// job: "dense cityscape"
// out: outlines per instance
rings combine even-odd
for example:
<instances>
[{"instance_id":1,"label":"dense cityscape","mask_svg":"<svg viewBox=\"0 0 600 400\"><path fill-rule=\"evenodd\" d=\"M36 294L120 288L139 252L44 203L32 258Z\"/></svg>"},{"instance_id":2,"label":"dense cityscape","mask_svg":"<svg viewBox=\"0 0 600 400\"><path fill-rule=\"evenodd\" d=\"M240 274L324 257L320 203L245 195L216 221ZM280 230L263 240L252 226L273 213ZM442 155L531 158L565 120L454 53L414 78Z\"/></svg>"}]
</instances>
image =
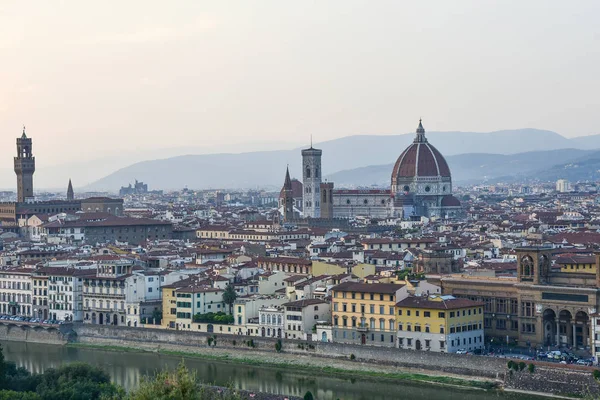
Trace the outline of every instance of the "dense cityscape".
<instances>
[{"instance_id":1,"label":"dense cityscape","mask_svg":"<svg viewBox=\"0 0 600 400\"><path fill-rule=\"evenodd\" d=\"M57 329L70 340L81 334L76 327L125 327L136 330L193 332L217 343L217 335L250 340L269 337L279 343L297 342L301 347L324 343L489 357L501 357L586 367L596 365L600 345L597 306L600 283L600 232L598 196L595 183L561 181L536 185L482 185L454 188L451 172L442 154L428 140L420 120L413 143L401 152L391 174L391 188L336 189L334 182L322 182L321 158L328 156L312 146L301 151L303 177L294 180L283 167L280 192L183 189L176 192L150 191L147 184L138 181L120 189L119 195L75 193L70 179L64 194L37 194L32 183L35 170L33 140L24 129L16 141L17 153L14 162L17 184L16 200L0 204L2 251L0 261L0 323L24 328L40 326L47 330ZM16 196L10 192L4 194L8 201Z\"/></svg>"},{"instance_id":2,"label":"dense cityscape","mask_svg":"<svg viewBox=\"0 0 600 400\"><path fill-rule=\"evenodd\" d=\"M600 79L600 23L600 2L544 0L482 2L478 0L381 1L335 0L304 2L267 1L130 0L123 2L35 1L0 2L0 356L0 400L600 400Z\"/></svg>"}]
</instances>

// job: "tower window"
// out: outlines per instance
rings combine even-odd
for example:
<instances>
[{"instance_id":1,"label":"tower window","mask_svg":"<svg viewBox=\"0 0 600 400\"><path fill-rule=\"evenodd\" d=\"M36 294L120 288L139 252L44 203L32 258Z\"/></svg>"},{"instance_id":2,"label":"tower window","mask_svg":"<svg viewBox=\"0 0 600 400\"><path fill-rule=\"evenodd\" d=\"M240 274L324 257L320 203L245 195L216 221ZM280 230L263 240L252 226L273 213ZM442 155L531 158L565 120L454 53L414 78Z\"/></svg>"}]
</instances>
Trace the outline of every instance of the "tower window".
<instances>
[{"instance_id":1,"label":"tower window","mask_svg":"<svg viewBox=\"0 0 600 400\"><path fill-rule=\"evenodd\" d=\"M351 203L350 199L347 199L346 201L346 205L347 203L348 205Z\"/></svg>"},{"instance_id":2,"label":"tower window","mask_svg":"<svg viewBox=\"0 0 600 400\"><path fill-rule=\"evenodd\" d=\"M310 178L311 176L311 171L309 166L307 166L306 169L306 178Z\"/></svg>"},{"instance_id":3,"label":"tower window","mask_svg":"<svg viewBox=\"0 0 600 400\"><path fill-rule=\"evenodd\" d=\"M405 192L409 192L410 191L410 187L407 185L405 185L403 189Z\"/></svg>"},{"instance_id":4,"label":"tower window","mask_svg":"<svg viewBox=\"0 0 600 400\"><path fill-rule=\"evenodd\" d=\"M426 192L430 192L431 191L431 187L430 186L426 186L425 189Z\"/></svg>"},{"instance_id":5,"label":"tower window","mask_svg":"<svg viewBox=\"0 0 600 400\"><path fill-rule=\"evenodd\" d=\"M315 171L315 177L318 178L319 178L319 168L317 167Z\"/></svg>"}]
</instances>

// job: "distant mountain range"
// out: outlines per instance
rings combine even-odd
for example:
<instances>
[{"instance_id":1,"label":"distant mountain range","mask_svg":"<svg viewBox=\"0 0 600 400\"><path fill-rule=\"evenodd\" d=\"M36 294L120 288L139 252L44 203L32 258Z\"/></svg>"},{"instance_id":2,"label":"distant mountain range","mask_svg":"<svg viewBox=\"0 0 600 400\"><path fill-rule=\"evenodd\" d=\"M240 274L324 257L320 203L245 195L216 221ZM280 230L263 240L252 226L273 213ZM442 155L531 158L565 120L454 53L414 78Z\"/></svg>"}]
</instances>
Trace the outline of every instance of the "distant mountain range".
<instances>
[{"instance_id":1,"label":"distant mountain range","mask_svg":"<svg viewBox=\"0 0 600 400\"><path fill-rule=\"evenodd\" d=\"M530 152L508 155L472 153L446 157L453 176L454 184L470 184L485 181L511 181L550 181L563 178L575 181L594 175L587 174L587 165L597 158L598 162L597 168L600 168L600 152L593 150L562 149L546 151ZM335 182L339 186L389 186L393 164L371 166L342 171L326 176L329 180Z\"/></svg>"},{"instance_id":2,"label":"distant mountain range","mask_svg":"<svg viewBox=\"0 0 600 400\"><path fill-rule=\"evenodd\" d=\"M485 133L463 132L430 132L426 134L430 142L443 153L449 162L455 182L473 182L502 177L530 179L539 171L541 178L551 171L558 174L564 170L560 165L580 161L592 166L594 158L592 149L600 148L600 135L568 139L554 132L534 129L521 129ZM138 162L114 172L88 185L85 190L114 190L136 179L146 182L151 189L176 189L187 187L196 189L227 188L280 187L284 177L285 168L289 163L291 175L299 177L301 165L300 149L251 152L235 154L219 154L185 155L162 159ZM339 186L389 185L392 164L415 136L411 134L381 136L371 135L351 136L316 144L314 146L323 150L323 170L327 179L334 181Z\"/></svg>"}]
</instances>

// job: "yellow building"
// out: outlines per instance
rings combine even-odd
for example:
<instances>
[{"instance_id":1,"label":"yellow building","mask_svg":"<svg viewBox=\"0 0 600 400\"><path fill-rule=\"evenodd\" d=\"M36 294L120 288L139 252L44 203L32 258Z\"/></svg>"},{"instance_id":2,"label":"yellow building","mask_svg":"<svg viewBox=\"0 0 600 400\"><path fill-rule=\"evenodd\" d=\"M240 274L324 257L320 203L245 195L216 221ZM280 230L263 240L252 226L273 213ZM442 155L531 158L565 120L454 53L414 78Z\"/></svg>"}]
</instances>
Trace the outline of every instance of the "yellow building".
<instances>
[{"instance_id":1,"label":"yellow building","mask_svg":"<svg viewBox=\"0 0 600 400\"><path fill-rule=\"evenodd\" d=\"M345 282L331 288L332 302L332 333L334 342L372 345L394 347L396 342L396 330L395 307L397 300L397 293L404 285L400 284L378 283Z\"/></svg>"},{"instance_id":2,"label":"yellow building","mask_svg":"<svg viewBox=\"0 0 600 400\"><path fill-rule=\"evenodd\" d=\"M461 349L470 352L484 348L483 311L483 303L467 299L450 296L432 295L415 296L406 294L404 298L400 299L396 305L397 343L399 348L429 351L446 352L456 352Z\"/></svg>"},{"instance_id":3,"label":"yellow building","mask_svg":"<svg viewBox=\"0 0 600 400\"><path fill-rule=\"evenodd\" d=\"M592 255L587 256L563 256L559 257L556 261L556 265L560 267L560 272L579 273L596 273L596 258Z\"/></svg>"},{"instance_id":4,"label":"yellow building","mask_svg":"<svg viewBox=\"0 0 600 400\"><path fill-rule=\"evenodd\" d=\"M193 281L190 279L186 279L175 283L168 285L162 287L162 317L161 326L164 328L169 328L176 329L177 309L177 297L176 295L177 289L189 286Z\"/></svg>"}]
</instances>

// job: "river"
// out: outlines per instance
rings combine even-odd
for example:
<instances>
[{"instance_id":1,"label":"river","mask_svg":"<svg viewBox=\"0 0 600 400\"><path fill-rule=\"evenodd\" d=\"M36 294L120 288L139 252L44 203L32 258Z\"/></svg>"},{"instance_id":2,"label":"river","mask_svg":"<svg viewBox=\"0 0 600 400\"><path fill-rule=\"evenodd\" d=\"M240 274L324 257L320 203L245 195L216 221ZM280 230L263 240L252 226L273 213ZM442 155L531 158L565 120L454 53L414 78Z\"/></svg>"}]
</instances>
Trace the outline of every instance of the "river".
<instances>
[{"instance_id":1,"label":"river","mask_svg":"<svg viewBox=\"0 0 600 400\"><path fill-rule=\"evenodd\" d=\"M457 390L432 385L366 381L359 378L351 379L312 375L302 372L278 368L260 367L193 358L189 358L184 360L188 368L195 370L199 379L204 382L222 386L233 384L236 388L241 389L302 397L309 390L320 400L367 400L400 399L423 400L486 400L506 398L523 400L530 397L512 395L506 396L479 391ZM88 363L99 366L109 373L113 381L127 389L136 387L143 376L151 374L161 369L175 369L182 357L150 353L126 353L55 345L0 341L3 347L6 360L12 361L34 373L41 373L48 368L75 361Z\"/></svg>"}]
</instances>

